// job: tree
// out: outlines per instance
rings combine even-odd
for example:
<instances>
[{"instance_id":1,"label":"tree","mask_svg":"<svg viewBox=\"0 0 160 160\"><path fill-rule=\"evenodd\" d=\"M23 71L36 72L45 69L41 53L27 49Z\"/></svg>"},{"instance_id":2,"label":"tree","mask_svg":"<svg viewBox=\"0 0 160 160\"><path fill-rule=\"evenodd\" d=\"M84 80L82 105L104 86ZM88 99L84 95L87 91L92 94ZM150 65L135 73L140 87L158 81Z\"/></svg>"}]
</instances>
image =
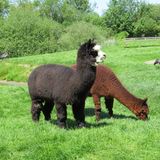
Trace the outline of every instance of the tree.
<instances>
[{"instance_id":1,"label":"tree","mask_svg":"<svg viewBox=\"0 0 160 160\"><path fill-rule=\"evenodd\" d=\"M147 16L143 17L137 21L135 25L134 32L136 36L146 36L144 37L151 36L157 36L158 34L159 29L157 24L156 21L151 18Z\"/></svg>"},{"instance_id":2,"label":"tree","mask_svg":"<svg viewBox=\"0 0 160 160\"><path fill-rule=\"evenodd\" d=\"M90 12L91 11L91 7L89 3L89 0L66 0L68 4L69 4L75 7L76 9L81 11L82 12Z\"/></svg>"},{"instance_id":3,"label":"tree","mask_svg":"<svg viewBox=\"0 0 160 160\"><path fill-rule=\"evenodd\" d=\"M151 6L150 4L150 17L156 21L158 25L159 24L160 26L160 4L158 5L157 3L156 5L152 4Z\"/></svg>"},{"instance_id":4,"label":"tree","mask_svg":"<svg viewBox=\"0 0 160 160\"><path fill-rule=\"evenodd\" d=\"M123 31L127 31L131 37L133 34L134 23L137 21L137 15L139 10L140 4L137 0L111 0L108 6L109 8L106 12L104 16L104 17L107 27L112 28L115 33L121 32Z\"/></svg>"},{"instance_id":5,"label":"tree","mask_svg":"<svg viewBox=\"0 0 160 160\"><path fill-rule=\"evenodd\" d=\"M33 9L29 7L21 7L17 6L19 7L12 7L10 13L8 17L7 16L4 23L0 28L0 51L4 51L8 52L11 57L15 56L19 56L31 54L36 54L53 52L57 50L58 46L57 42L59 38L61 35L62 30L61 25L56 22L49 19L40 17L37 12L33 11Z\"/></svg>"},{"instance_id":6,"label":"tree","mask_svg":"<svg viewBox=\"0 0 160 160\"><path fill-rule=\"evenodd\" d=\"M34 4L37 8L39 10L40 14L42 17L46 17L51 18L51 19L60 23L64 22L63 21L63 16L62 12L63 0L35 0L34 3Z\"/></svg>"},{"instance_id":7,"label":"tree","mask_svg":"<svg viewBox=\"0 0 160 160\"><path fill-rule=\"evenodd\" d=\"M107 33L101 28L90 23L85 22L81 21L82 22L76 22L69 26L65 28L65 33L61 36L59 40L60 48L64 50L68 50L77 48L82 42L88 40L88 38L94 38L98 41L100 42L104 42L106 37Z\"/></svg>"},{"instance_id":8,"label":"tree","mask_svg":"<svg viewBox=\"0 0 160 160\"><path fill-rule=\"evenodd\" d=\"M9 6L9 1L7 0L0 0L0 17L2 17L7 13Z\"/></svg>"},{"instance_id":9,"label":"tree","mask_svg":"<svg viewBox=\"0 0 160 160\"><path fill-rule=\"evenodd\" d=\"M105 27L105 21L103 17L98 15L98 14L94 12L89 12L91 13L85 13L83 16L83 21L85 21L93 24L98 26Z\"/></svg>"},{"instance_id":10,"label":"tree","mask_svg":"<svg viewBox=\"0 0 160 160\"><path fill-rule=\"evenodd\" d=\"M80 21L82 18L84 13L87 13L91 11L89 3L89 0L82 0L84 1L78 0L34 0L35 7L36 5L39 11L40 11L40 15L44 17L45 16L60 23L69 24L70 24L75 21Z\"/></svg>"},{"instance_id":11,"label":"tree","mask_svg":"<svg viewBox=\"0 0 160 160\"><path fill-rule=\"evenodd\" d=\"M160 26L159 28L160 22L160 5L154 5L142 3L140 7L140 9L138 13L138 19L136 23L135 21L134 28L134 35L137 36L157 36L160 31Z\"/></svg>"}]
</instances>

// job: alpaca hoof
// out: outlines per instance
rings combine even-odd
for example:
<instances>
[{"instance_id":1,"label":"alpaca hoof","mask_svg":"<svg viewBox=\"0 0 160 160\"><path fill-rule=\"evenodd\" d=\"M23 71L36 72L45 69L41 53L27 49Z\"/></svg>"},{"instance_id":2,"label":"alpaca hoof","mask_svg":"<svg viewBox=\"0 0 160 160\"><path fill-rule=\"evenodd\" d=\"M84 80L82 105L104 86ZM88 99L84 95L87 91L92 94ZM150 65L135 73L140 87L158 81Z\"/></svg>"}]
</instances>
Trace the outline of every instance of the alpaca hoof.
<instances>
[{"instance_id":1,"label":"alpaca hoof","mask_svg":"<svg viewBox=\"0 0 160 160\"><path fill-rule=\"evenodd\" d=\"M96 117L96 122L99 122L100 121L100 117Z\"/></svg>"},{"instance_id":2,"label":"alpaca hoof","mask_svg":"<svg viewBox=\"0 0 160 160\"><path fill-rule=\"evenodd\" d=\"M113 118L113 114L110 115L109 113L109 118Z\"/></svg>"},{"instance_id":3,"label":"alpaca hoof","mask_svg":"<svg viewBox=\"0 0 160 160\"><path fill-rule=\"evenodd\" d=\"M79 122L78 124L78 128L85 128L85 122Z\"/></svg>"},{"instance_id":4,"label":"alpaca hoof","mask_svg":"<svg viewBox=\"0 0 160 160\"><path fill-rule=\"evenodd\" d=\"M39 122L39 117L35 116L32 116L33 123L34 122Z\"/></svg>"},{"instance_id":5,"label":"alpaca hoof","mask_svg":"<svg viewBox=\"0 0 160 160\"><path fill-rule=\"evenodd\" d=\"M65 129L66 127L66 123L64 122L59 122L58 125L59 128Z\"/></svg>"},{"instance_id":6,"label":"alpaca hoof","mask_svg":"<svg viewBox=\"0 0 160 160\"><path fill-rule=\"evenodd\" d=\"M102 112L97 112L96 115L96 120L97 122L100 121L100 113Z\"/></svg>"}]
</instances>

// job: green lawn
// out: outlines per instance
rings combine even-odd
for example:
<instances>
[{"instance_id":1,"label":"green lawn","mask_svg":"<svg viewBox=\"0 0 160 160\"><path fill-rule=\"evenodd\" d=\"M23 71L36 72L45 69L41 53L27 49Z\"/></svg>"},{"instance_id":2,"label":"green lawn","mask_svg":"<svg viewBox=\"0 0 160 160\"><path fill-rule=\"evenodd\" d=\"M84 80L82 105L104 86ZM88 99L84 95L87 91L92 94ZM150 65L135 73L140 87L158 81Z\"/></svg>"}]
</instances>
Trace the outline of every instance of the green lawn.
<instances>
[{"instance_id":1,"label":"green lawn","mask_svg":"<svg viewBox=\"0 0 160 160\"><path fill-rule=\"evenodd\" d=\"M113 46L111 47L104 47L103 49L107 54L106 64L112 68L125 86L135 95L141 98L148 97L148 103L150 107L150 120L146 121L137 120L133 114L128 109L118 102L116 101L114 105L114 110L115 118L109 119L102 98L102 120L97 124L95 121L92 98L88 98L86 104L86 114L87 128L81 129L76 129L70 105L68 107L68 130L60 129L55 125L56 116L55 109L52 114L52 123L45 122L42 115L39 123L35 124L31 121L30 106L30 99L28 93L27 87L6 86L2 85L0 87L0 159L3 160L74 160L84 160L156 160L160 159L160 75L160 68L150 65L144 64L144 62L158 58L160 58L160 47L125 48ZM0 61L0 79L3 79L19 81L26 81L29 73L37 65L45 63L52 63L63 64L69 66L74 63L75 63L76 51L71 51L69 52L62 52L50 54L8 59L9 60Z\"/></svg>"}]
</instances>

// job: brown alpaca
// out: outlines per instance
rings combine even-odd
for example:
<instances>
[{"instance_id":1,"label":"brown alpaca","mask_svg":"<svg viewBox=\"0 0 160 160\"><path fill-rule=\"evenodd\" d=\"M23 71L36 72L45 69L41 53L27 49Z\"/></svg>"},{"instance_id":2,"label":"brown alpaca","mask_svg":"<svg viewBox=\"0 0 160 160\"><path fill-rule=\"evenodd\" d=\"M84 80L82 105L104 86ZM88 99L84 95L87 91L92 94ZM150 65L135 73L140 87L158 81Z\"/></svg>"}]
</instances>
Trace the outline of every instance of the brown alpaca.
<instances>
[{"instance_id":1,"label":"brown alpaca","mask_svg":"<svg viewBox=\"0 0 160 160\"><path fill-rule=\"evenodd\" d=\"M112 70L106 66L102 65L97 66L96 79L90 91L90 95L91 97L92 95L95 106L95 110L96 120L98 121L100 118L101 109L100 98L103 97L105 98L106 109L107 108L109 112L109 116L112 117L113 115L113 109L112 111L114 99L115 98L121 103L124 105L136 115L139 119L143 120L147 119L149 111L147 103L146 104L147 99L140 99L131 94L122 84L115 74L114 74ZM76 68L76 65L73 65L72 68Z\"/></svg>"}]
</instances>

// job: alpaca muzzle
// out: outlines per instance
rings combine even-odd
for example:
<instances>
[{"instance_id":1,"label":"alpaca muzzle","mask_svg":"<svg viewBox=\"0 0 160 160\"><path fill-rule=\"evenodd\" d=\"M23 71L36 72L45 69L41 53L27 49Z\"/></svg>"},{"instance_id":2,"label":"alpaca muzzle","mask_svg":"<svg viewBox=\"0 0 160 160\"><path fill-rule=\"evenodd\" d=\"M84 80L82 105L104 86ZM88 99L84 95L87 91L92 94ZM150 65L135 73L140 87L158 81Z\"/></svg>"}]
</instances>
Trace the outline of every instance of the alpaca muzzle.
<instances>
[{"instance_id":1,"label":"alpaca muzzle","mask_svg":"<svg viewBox=\"0 0 160 160\"><path fill-rule=\"evenodd\" d=\"M143 120L148 120L148 117L147 113L146 113L142 111L143 112L141 112L137 114L136 115L138 119Z\"/></svg>"},{"instance_id":2,"label":"alpaca muzzle","mask_svg":"<svg viewBox=\"0 0 160 160\"><path fill-rule=\"evenodd\" d=\"M96 63L99 64L97 63L101 63L105 60L103 59L106 59L106 54L104 52L100 51L99 50L98 55L96 58Z\"/></svg>"}]
</instances>

